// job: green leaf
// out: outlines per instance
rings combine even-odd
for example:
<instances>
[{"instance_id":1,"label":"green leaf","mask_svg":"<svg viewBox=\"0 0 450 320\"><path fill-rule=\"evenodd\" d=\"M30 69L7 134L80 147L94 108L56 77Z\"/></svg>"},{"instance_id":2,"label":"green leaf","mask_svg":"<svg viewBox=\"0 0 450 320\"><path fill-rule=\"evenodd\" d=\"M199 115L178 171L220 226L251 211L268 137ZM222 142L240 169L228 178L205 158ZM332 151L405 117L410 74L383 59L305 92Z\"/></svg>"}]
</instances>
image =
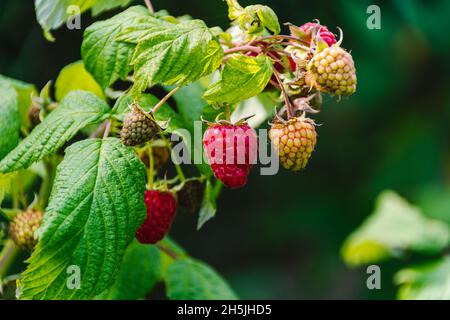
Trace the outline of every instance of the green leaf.
<instances>
[{"instance_id":1,"label":"green leaf","mask_svg":"<svg viewBox=\"0 0 450 320\"><path fill-rule=\"evenodd\" d=\"M386 191L380 194L375 211L356 231L351 234L345 242L342 248L342 254L345 261L351 265L358 265L378 262L387 258L397 256L405 251L411 250L426 254L437 254L448 245L450 237L450 233L447 225L439 221L426 218L419 209L409 204L403 199L395 193L391 191Z\"/></svg>"},{"instance_id":2,"label":"green leaf","mask_svg":"<svg viewBox=\"0 0 450 320\"><path fill-rule=\"evenodd\" d=\"M92 14L95 16L105 11L106 11L120 7L125 7L130 4L133 0L97 0L93 6L92 9Z\"/></svg>"},{"instance_id":3,"label":"green leaf","mask_svg":"<svg viewBox=\"0 0 450 320\"><path fill-rule=\"evenodd\" d=\"M138 43L132 61L135 73L135 83L132 92L137 95L148 87L158 84L183 86L215 71L220 65L223 59L224 52L218 41L203 21L199 20L182 21L178 24L174 24L151 17L141 19L137 25L127 28L119 35L118 40L126 42Z\"/></svg>"},{"instance_id":4,"label":"green leaf","mask_svg":"<svg viewBox=\"0 0 450 320\"><path fill-rule=\"evenodd\" d=\"M101 100L92 93L83 91L72 91L64 98L56 109L45 118L43 122L36 127L23 141L0 162L0 173L10 172L15 171L29 167L31 164L40 160L45 156L53 153L62 146L69 140L82 128L88 125L100 122L108 116L109 108L105 101Z\"/></svg>"},{"instance_id":5,"label":"green leaf","mask_svg":"<svg viewBox=\"0 0 450 320\"><path fill-rule=\"evenodd\" d=\"M173 264L168 267L165 280L167 293L169 299L176 300L230 300L237 299L236 295L225 281L214 269L202 262L191 259L185 258L183 259L177 259Z\"/></svg>"},{"instance_id":6,"label":"green leaf","mask_svg":"<svg viewBox=\"0 0 450 320\"><path fill-rule=\"evenodd\" d=\"M246 7L244 13L240 18L240 26L250 34L260 33L259 27L253 31L252 27L256 24L261 26L262 28L266 28L271 31L276 35L279 34L281 29L278 18L276 14L270 7L262 5L252 5ZM245 25L246 27L242 27Z\"/></svg>"},{"instance_id":7,"label":"green leaf","mask_svg":"<svg viewBox=\"0 0 450 320\"><path fill-rule=\"evenodd\" d=\"M219 192L216 192L217 185L221 183L216 181L216 185L213 189L213 187L210 180L207 180L205 188L204 195L201 208L199 213L199 217L197 225L197 230L199 230L204 224L215 216L217 208L216 202Z\"/></svg>"},{"instance_id":8,"label":"green leaf","mask_svg":"<svg viewBox=\"0 0 450 320\"><path fill-rule=\"evenodd\" d=\"M1 174L0 172L0 208L3 201L6 194L6 193L10 192L11 187L11 183L15 177L15 173Z\"/></svg>"},{"instance_id":9,"label":"green leaf","mask_svg":"<svg viewBox=\"0 0 450 320\"><path fill-rule=\"evenodd\" d=\"M16 90L18 95L19 111L22 124L28 126L29 122L28 115L28 111L31 104L31 98L32 94L37 94L37 91L34 85L26 83L22 81L6 77L7 76L0 75L0 83L5 83L11 85Z\"/></svg>"},{"instance_id":10,"label":"green leaf","mask_svg":"<svg viewBox=\"0 0 450 320\"><path fill-rule=\"evenodd\" d=\"M11 85L0 82L0 155L0 159L2 159L17 145L19 141L20 119L18 101L18 96L16 90Z\"/></svg>"},{"instance_id":11,"label":"green leaf","mask_svg":"<svg viewBox=\"0 0 450 320\"><path fill-rule=\"evenodd\" d=\"M74 13L70 11L71 6L77 6L81 13L89 9L95 4L96 0L35 0L35 5L36 17L39 23L44 30L44 34L49 41L53 41L54 39L49 31L59 27L66 21L70 18L70 15Z\"/></svg>"},{"instance_id":12,"label":"green leaf","mask_svg":"<svg viewBox=\"0 0 450 320\"><path fill-rule=\"evenodd\" d=\"M145 216L146 210L143 197L145 188L145 174L143 165L131 149L127 148L116 138L90 139L75 143L66 149L66 156L58 167L49 203L41 227L37 230L40 240L28 262L29 266L22 275L19 286L20 298L25 299L90 299L101 293L113 284L127 247ZM67 271L68 266L76 266L80 268L81 280L79 289L70 289L67 285L70 275Z\"/></svg>"},{"instance_id":13,"label":"green leaf","mask_svg":"<svg viewBox=\"0 0 450 320\"><path fill-rule=\"evenodd\" d=\"M221 74L221 79L217 82L211 85L203 96L208 103L218 106L225 104L234 104L257 95L262 92L268 83L272 75L272 62L267 56L263 55L255 57L251 57L240 54L234 54L229 57Z\"/></svg>"},{"instance_id":14,"label":"green leaf","mask_svg":"<svg viewBox=\"0 0 450 320\"><path fill-rule=\"evenodd\" d=\"M226 0L228 7L228 15L231 21L237 20L240 28L247 33L253 35L262 34L266 28L271 31L276 35L280 33L280 26L278 18L276 14L270 7L262 5L251 5L244 8L239 4L237 0Z\"/></svg>"},{"instance_id":15,"label":"green leaf","mask_svg":"<svg viewBox=\"0 0 450 320\"><path fill-rule=\"evenodd\" d=\"M85 30L81 50L81 54L86 68L103 88L107 88L117 80L126 78L132 69L130 65L131 59L135 48L134 44L115 41L117 36L124 28L131 26L137 22L139 18L145 17L149 14L147 9L141 6L134 6L119 14L107 20L94 23Z\"/></svg>"},{"instance_id":16,"label":"green leaf","mask_svg":"<svg viewBox=\"0 0 450 320\"><path fill-rule=\"evenodd\" d=\"M438 260L417 266L404 269L397 273L394 278L395 283L400 286L398 293L398 298L402 300L450 300L450 256L446 256Z\"/></svg>"},{"instance_id":17,"label":"green leaf","mask_svg":"<svg viewBox=\"0 0 450 320\"><path fill-rule=\"evenodd\" d=\"M81 90L88 91L93 93L103 100L104 96L102 89L89 72L87 72L84 66L82 61L78 61L68 65L62 69L55 83L55 95L57 100L60 101L71 91L76 90Z\"/></svg>"},{"instance_id":18,"label":"green leaf","mask_svg":"<svg viewBox=\"0 0 450 320\"><path fill-rule=\"evenodd\" d=\"M160 280L161 268L161 255L159 249L152 245L144 245L134 240L126 250L120 271L116 281L109 291L105 298L111 300L131 300L144 299L146 295L150 292L155 285Z\"/></svg>"}]
</instances>

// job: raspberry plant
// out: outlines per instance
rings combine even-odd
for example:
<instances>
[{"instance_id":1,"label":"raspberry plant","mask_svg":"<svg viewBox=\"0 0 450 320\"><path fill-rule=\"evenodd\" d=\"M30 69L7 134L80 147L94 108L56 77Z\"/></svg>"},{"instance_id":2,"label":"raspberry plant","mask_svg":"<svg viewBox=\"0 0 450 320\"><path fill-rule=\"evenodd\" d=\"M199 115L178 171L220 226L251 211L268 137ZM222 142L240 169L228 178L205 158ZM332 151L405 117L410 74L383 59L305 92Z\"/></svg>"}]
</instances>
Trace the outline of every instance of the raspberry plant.
<instances>
[{"instance_id":1,"label":"raspberry plant","mask_svg":"<svg viewBox=\"0 0 450 320\"><path fill-rule=\"evenodd\" d=\"M206 264L193 258L166 236L177 209L199 214L198 229L216 214L216 204L222 185L233 188L244 187L253 164L251 151L256 151L258 138L253 127L267 120L273 123L270 135L284 167L296 171L305 167L316 145L315 121L308 117L320 111L322 92L337 96L353 94L356 89L356 72L350 53L341 48L342 31L340 39L318 22L310 22L300 26L289 24L289 34L283 36L277 15L271 8L261 5L242 6L235 0L227 0L231 28L225 31L188 16L174 17L164 11L155 12L149 0L146 6L133 6L107 20L95 22L85 29L81 51L82 60L69 65L62 70L53 87L50 81L38 94L34 86L2 76L0 80L0 201L7 195L6 207L1 210L5 226L9 223L10 237L2 233L3 249L0 259L0 275L5 286L9 279L17 278L17 297L23 299L136 299L145 297L157 282L164 281L170 299L229 299L237 297L220 275ZM245 142L243 164L216 164L221 157L217 150L207 152L211 165L197 164L197 175L186 177L179 163L170 164L168 155L174 146L168 136L179 136L187 146L191 157L203 152L201 144L191 143L189 138L195 134L194 121L203 120L205 150L219 138L220 148L227 149L235 141L226 137L226 130L236 131ZM126 7L130 1L53 1L35 0L36 16L48 40L55 41L51 32L70 18L66 13L69 5L80 5L81 12L91 9L94 15L114 7ZM32 247L38 239L22 273L14 278L6 277L19 249ZM68 285L68 267L79 267L80 286L73 288ZM244 101L256 98L260 107L256 113ZM42 221L36 221L27 219L30 212L43 213ZM40 180L40 189L32 202L33 181ZM168 177L168 168L175 168L176 177ZM268 119L275 110L274 120Z\"/></svg>"}]
</instances>

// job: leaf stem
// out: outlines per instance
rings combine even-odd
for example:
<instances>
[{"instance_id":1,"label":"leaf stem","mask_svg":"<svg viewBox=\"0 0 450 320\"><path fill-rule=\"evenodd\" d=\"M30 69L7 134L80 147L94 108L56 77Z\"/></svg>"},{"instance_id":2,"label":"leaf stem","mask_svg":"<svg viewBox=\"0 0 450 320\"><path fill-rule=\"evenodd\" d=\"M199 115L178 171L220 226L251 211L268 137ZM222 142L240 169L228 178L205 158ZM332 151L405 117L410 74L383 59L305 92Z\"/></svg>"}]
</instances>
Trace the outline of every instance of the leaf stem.
<instances>
[{"instance_id":1,"label":"leaf stem","mask_svg":"<svg viewBox=\"0 0 450 320\"><path fill-rule=\"evenodd\" d=\"M19 249L14 243L11 239L10 239L5 242L5 244L0 254L0 281L7 273L12 263L17 255L20 251Z\"/></svg>"},{"instance_id":2,"label":"leaf stem","mask_svg":"<svg viewBox=\"0 0 450 320\"><path fill-rule=\"evenodd\" d=\"M175 260L179 258L178 254L169 248L160 243L157 243L156 246L163 252Z\"/></svg>"},{"instance_id":3,"label":"leaf stem","mask_svg":"<svg viewBox=\"0 0 450 320\"><path fill-rule=\"evenodd\" d=\"M150 0L144 0L145 3L148 9L151 14L154 14L154 8Z\"/></svg>"},{"instance_id":4,"label":"leaf stem","mask_svg":"<svg viewBox=\"0 0 450 320\"><path fill-rule=\"evenodd\" d=\"M262 53L262 49L258 47L250 45L242 45L244 46L239 46L228 49L224 51L225 55L229 54L243 51L248 52L248 51L258 53L256 54L260 54Z\"/></svg>"},{"instance_id":5,"label":"leaf stem","mask_svg":"<svg viewBox=\"0 0 450 320\"><path fill-rule=\"evenodd\" d=\"M159 108L174 94L182 87L176 87L173 89L168 93L155 105L151 111L153 114L156 113Z\"/></svg>"}]
</instances>

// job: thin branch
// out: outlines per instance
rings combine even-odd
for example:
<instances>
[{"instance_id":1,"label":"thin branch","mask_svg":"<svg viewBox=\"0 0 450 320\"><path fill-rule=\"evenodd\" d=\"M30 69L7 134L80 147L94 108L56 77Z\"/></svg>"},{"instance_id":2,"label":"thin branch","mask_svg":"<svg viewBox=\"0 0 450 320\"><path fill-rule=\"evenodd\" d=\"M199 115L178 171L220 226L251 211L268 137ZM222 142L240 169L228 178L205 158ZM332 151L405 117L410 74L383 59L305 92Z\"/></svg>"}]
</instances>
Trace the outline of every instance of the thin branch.
<instances>
[{"instance_id":1,"label":"thin branch","mask_svg":"<svg viewBox=\"0 0 450 320\"><path fill-rule=\"evenodd\" d=\"M153 114L156 113L159 108L174 94L182 87L177 87L172 90L154 106L152 110L151 110Z\"/></svg>"},{"instance_id":2,"label":"thin branch","mask_svg":"<svg viewBox=\"0 0 450 320\"><path fill-rule=\"evenodd\" d=\"M244 46L239 46L228 49L224 51L225 55L237 52L242 52L242 51L246 52L251 51L249 52L254 52L258 54L262 53L262 49L258 47L250 45L242 45Z\"/></svg>"},{"instance_id":3,"label":"thin branch","mask_svg":"<svg viewBox=\"0 0 450 320\"><path fill-rule=\"evenodd\" d=\"M154 14L154 8L150 0L144 0L146 5L148 9L151 14Z\"/></svg>"}]
</instances>

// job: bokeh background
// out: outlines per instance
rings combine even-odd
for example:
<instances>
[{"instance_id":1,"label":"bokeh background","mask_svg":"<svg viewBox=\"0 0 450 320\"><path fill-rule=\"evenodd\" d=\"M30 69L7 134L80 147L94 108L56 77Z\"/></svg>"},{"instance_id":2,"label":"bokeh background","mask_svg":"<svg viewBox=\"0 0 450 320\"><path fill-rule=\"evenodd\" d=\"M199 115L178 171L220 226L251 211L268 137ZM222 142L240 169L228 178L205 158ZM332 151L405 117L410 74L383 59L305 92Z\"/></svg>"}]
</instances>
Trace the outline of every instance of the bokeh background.
<instances>
[{"instance_id":1,"label":"bokeh background","mask_svg":"<svg viewBox=\"0 0 450 320\"><path fill-rule=\"evenodd\" d=\"M262 299L394 299L396 290L392 282L392 275L405 261L391 261L382 265L382 290L369 291L366 287L366 272L364 268L349 269L342 260L339 251L345 237L360 224L373 209L375 196L382 190L394 189L413 203L420 205L428 215L450 221L450 58L450 0L419 1L415 0L380 1L348 0L335 1L267 0L240 0L242 5L259 3L271 6L282 21L300 24L317 18L334 31L338 25L345 31L343 47L351 50L357 67L359 84L357 95L339 101L325 97L323 111L316 119L321 124L317 149L307 169L296 175L282 170L277 176L259 176L259 170L254 170L248 186L238 191L224 190L219 200L217 216L199 231L195 231L196 217L179 214L170 234L195 257L205 260L222 273L241 298ZM45 40L35 18L33 2L28 0L1 0L0 5L0 74L33 83L41 89L49 79L55 79L63 66L80 59L81 31L62 28L54 33L58 41L51 43ZM189 14L206 21L209 26L228 27L226 4L220 0L153 0L156 9L166 9L173 15ZM377 3L381 9L381 30L369 30L366 26L367 6ZM82 17L83 29L91 24L93 19L87 14ZM111 16L112 12L102 15L99 20Z\"/></svg>"}]
</instances>

